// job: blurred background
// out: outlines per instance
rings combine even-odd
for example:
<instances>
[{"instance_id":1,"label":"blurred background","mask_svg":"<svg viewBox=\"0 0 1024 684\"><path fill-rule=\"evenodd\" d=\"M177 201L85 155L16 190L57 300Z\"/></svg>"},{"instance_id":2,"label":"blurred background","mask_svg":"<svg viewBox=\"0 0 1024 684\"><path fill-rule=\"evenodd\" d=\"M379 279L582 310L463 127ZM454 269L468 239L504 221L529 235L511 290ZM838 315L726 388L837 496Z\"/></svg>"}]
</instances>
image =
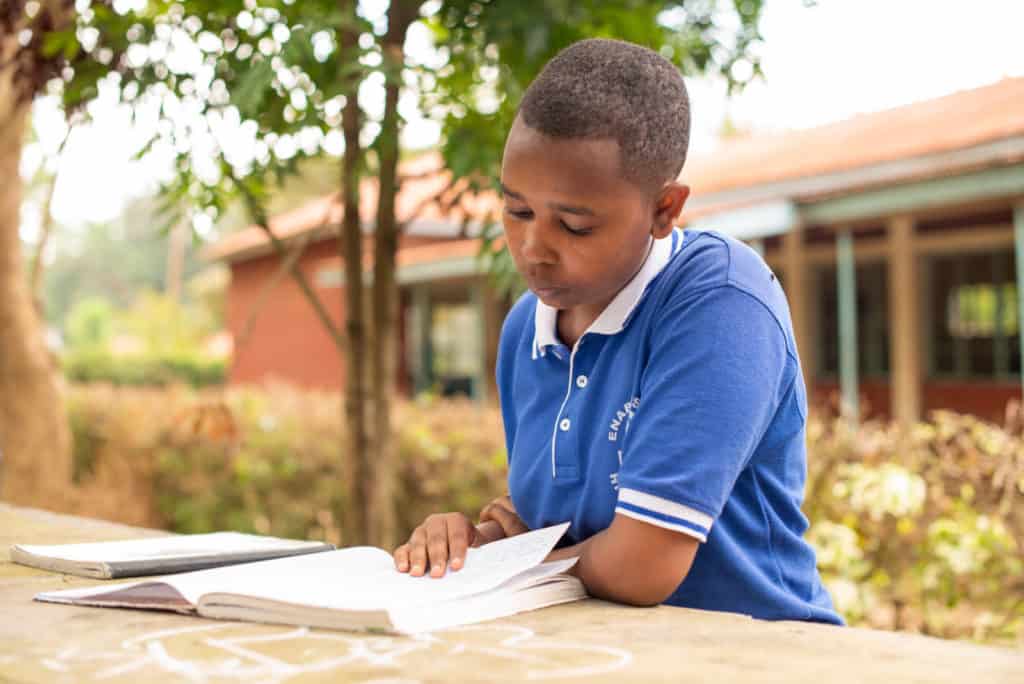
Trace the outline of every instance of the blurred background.
<instances>
[{"instance_id":1,"label":"blurred background","mask_svg":"<svg viewBox=\"0 0 1024 684\"><path fill-rule=\"evenodd\" d=\"M1024 254L1024 52L1019 47L1024 5L1010 2L783 0L590 1L306 0L9 0L0 13L0 501L186 532L228 529L387 546L398 542L431 511L459 510L471 515L505 488L505 447L492 376L502 319L522 289L503 244L495 186L504 136L525 86L557 50L584 37L615 37L650 46L678 65L687 78L692 108L691 152L681 178L694 189L681 223L692 230L720 230L746 241L763 255L787 291L813 410L809 421L808 532L835 603L852 624L1024 646L1024 414L1021 409Z\"/></svg>"}]
</instances>

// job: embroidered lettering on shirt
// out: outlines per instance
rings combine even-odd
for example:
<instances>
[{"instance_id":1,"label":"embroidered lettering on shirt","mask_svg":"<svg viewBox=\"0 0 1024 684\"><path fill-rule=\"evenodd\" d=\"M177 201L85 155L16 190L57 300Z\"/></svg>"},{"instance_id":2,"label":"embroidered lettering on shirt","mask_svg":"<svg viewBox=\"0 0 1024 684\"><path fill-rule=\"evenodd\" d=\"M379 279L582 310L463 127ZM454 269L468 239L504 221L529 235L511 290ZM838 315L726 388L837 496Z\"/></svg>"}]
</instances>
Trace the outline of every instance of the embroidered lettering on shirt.
<instances>
[{"instance_id":1,"label":"embroidered lettering on shirt","mask_svg":"<svg viewBox=\"0 0 1024 684\"><path fill-rule=\"evenodd\" d=\"M608 440L612 442L618 442L618 434L624 423L628 433L628 426L640 404L640 397L634 397L623 404L622 408L616 411L615 417L611 421L609 425ZM618 478L619 472L616 471L610 474L610 483L614 491L619 490ZM619 467L621 468L623 457L623 451L621 448L617 450L617 456Z\"/></svg>"},{"instance_id":2,"label":"embroidered lettering on shirt","mask_svg":"<svg viewBox=\"0 0 1024 684\"><path fill-rule=\"evenodd\" d=\"M622 424L625 419L632 419L636 409L640 406L640 397L633 397L632 399L623 404L622 408L616 411L615 417L611 421L609 426L608 439L613 442L618 440L618 433Z\"/></svg>"}]
</instances>

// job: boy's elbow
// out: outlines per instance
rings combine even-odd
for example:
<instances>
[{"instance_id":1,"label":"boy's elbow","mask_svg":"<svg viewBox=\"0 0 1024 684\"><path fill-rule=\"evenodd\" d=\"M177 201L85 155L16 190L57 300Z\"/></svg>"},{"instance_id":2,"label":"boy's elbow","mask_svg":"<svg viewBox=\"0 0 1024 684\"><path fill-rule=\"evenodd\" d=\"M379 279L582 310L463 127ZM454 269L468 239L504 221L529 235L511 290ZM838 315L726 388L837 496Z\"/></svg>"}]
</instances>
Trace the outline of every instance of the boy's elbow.
<instances>
[{"instance_id":1,"label":"boy's elbow","mask_svg":"<svg viewBox=\"0 0 1024 684\"><path fill-rule=\"evenodd\" d=\"M650 564L638 563L624 571L620 565L617 571L589 573L591 577L584 577L588 592L595 597L637 607L653 607L661 604L671 597L688 574L689 564L682 565L654 563Z\"/></svg>"},{"instance_id":2,"label":"boy's elbow","mask_svg":"<svg viewBox=\"0 0 1024 684\"><path fill-rule=\"evenodd\" d=\"M685 578L686 573L681 574L677 571L663 574L662 576L653 576L646 572L639 572L637 577L633 577L627 590L623 602L638 607L652 607L662 604L671 597Z\"/></svg>"},{"instance_id":3,"label":"boy's elbow","mask_svg":"<svg viewBox=\"0 0 1024 684\"><path fill-rule=\"evenodd\" d=\"M689 573L698 547L697 539L618 514L611 526L592 541L581 559L580 575L592 595L624 604L647 607L658 605L670 598Z\"/></svg>"}]
</instances>

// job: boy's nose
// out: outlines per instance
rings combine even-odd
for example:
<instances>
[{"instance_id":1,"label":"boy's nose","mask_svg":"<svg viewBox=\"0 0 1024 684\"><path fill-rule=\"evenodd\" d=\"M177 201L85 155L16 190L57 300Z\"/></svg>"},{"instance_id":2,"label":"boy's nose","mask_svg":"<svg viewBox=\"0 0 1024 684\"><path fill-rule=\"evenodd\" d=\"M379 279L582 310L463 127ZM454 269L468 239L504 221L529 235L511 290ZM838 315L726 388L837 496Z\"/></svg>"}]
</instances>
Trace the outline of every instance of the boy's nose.
<instances>
[{"instance_id":1,"label":"boy's nose","mask_svg":"<svg viewBox=\"0 0 1024 684\"><path fill-rule=\"evenodd\" d=\"M525 228L524 232L521 252L522 256L528 263L535 264L554 263L556 259L556 254L545 239L544 230L536 221Z\"/></svg>"}]
</instances>

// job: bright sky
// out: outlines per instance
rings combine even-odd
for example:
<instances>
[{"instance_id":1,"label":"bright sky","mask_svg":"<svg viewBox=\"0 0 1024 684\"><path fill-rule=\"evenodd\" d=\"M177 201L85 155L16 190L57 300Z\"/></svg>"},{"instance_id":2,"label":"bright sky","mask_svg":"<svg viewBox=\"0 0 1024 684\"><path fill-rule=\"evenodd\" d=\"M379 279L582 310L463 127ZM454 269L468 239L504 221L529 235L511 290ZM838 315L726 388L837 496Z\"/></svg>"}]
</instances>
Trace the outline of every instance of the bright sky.
<instances>
[{"instance_id":1,"label":"bright sky","mask_svg":"<svg viewBox=\"0 0 1024 684\"><path fill-rule=\"evenodd\" d=\"M1024 76L1024 50L1019 48L1024 17L1024 2L1013 0L819 0L817 6L807 7L799 0L767 0L762 27L765 42L761 49L766 79L727 100L723 82L706 79L689 81L693 118L692 150L696 156L712 152L725 115L745 128L762 131L804 128L988 84L1005 77ZM133 126L126 112L107 99L93 106L94 124L76 130L69 142L54 202L54 216L64 226L111 220L118 215L127 200L152 189L167 167L167 157L132 162L132 155L147 137L145 127ZM46 151L57 147L64 125L53 107L37 107L37 129L41 142L26 148L22 167L27 175L37 168ZM404 140L408 146L423 147L436 141L438 127L415 113L415 100L407 99L401 108L410 121ZM30 237L38 223L38 209L27 203L23 217L25 236ZM380 102L380 89L370 85L360 95L361 102ZM423 52L424 35L413 35L408 49L414 54Z\"/></svg>"}]
</instances>

